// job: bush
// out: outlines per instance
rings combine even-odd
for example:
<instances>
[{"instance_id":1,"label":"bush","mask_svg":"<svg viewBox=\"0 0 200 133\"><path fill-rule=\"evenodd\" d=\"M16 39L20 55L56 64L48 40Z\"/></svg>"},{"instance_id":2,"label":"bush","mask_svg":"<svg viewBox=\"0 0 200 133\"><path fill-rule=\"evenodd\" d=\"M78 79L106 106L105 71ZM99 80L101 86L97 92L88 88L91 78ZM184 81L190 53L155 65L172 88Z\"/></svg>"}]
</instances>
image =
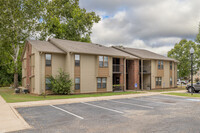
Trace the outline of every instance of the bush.
<instances>
[{"instance_id":1,"label":"bush","mask_svg":"<svg viewBox=\"0 0 200 133\"><path fill-rule=\"evenodd\" d=\"M54 77L52 76L48 79L50 80L50 84L48 85L49 89L50 87L51 89L54 94L70 94L71 92L70 87L71 89L72 84L72 80L70 78L68 74L61 70L60 69L59 73L60 74Z\"/></svg>"},{"instance_id":2,"label":"bush","mask_svg":"<svg viewBox=\"0 0 200 133\"><path fill-rule=\"evenodd\" d=\"M199 82L200 79L198 78L196 78L195 81L198 82Z\"/></svg>"}]
</instances>

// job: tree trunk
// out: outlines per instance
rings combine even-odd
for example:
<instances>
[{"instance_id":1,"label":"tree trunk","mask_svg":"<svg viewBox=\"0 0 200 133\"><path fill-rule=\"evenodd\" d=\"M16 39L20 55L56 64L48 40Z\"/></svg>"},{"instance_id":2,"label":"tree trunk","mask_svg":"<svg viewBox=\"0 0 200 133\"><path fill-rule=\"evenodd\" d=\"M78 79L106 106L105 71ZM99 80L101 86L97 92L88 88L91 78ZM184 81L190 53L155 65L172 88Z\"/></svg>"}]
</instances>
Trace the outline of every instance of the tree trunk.
<instances>
[{"instance_id":1,"label":"tree trunk","mask_svg":"<svg viewBox=\"0 0 200 133\"><path fill-rule=\"evenodd\" d=\"M14 74L14 88L17 88L18 86L18 73L16 71Z\"/></svg>"}]
</instances>

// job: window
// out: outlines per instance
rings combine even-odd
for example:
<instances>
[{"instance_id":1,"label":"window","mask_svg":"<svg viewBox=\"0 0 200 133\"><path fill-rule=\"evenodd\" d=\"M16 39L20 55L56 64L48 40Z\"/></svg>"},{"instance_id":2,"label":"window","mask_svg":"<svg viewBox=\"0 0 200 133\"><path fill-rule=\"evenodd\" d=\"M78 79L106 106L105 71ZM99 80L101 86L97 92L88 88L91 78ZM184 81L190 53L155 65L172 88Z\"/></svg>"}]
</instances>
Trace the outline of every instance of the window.
<instances>
[{"instance_id":1,"label":"window","mask_svg":"<svg viewBox=\"0 0 200 133\"><path fill-rule=\"evenodd\" d=\"M162 77L156 77L156 86L161 86L162 82Z\"/></svg>"},{"instance_id":2,"label":"window","mask_svg":"<svg viewBox=\"0 0 200 133\"><path fill-rule=\"evenodd\" d=\"M158 69L163 69L163 61L158 61Z\"/></svg>"},{"instance_id":3,"label":"window","mask_svg":"<svg viewBox=\"0 0 200 133\"><path fill-rule=\"evenodd\" d=\"M170 77L170 86L172 86L172 77Z\"/></svg>"},{"instance_id":4,"label":"window","mask_svg":"<svg viewBox=\"0 0 200 133\"><path fill-rule=\"evenodd\" d=\"M75 54L75 66L80 66L80 55Z\"/></svg>"},{"instance_id":5,"label":"window","mask_svg":"<svg viewBox=\"0 0 200 133\"><path fill-rule=\"evenodd\" d=\"M108 56L99 56L99 67L108 67Z\"/></svg>"},{"instance_id":6,"label":"window","mask_svg":"<svg viewBox=\"0 0 200 133\"><path fill-rule=\"evenodd\" d=\"M104 56L104 67L108 67L108 56Z\"/></svg>"},{"instance_id":7,"label":"window","mask_svg":"<svg viewBox=\"0 0 200 133\"><path fill-rule=\"evenodd\" d=\"M45 56L46 62L46 66L51 66L51 54L46 54Z\"/></svg>"},{"instance_id":8,"label":"window","mask_svg":"<svg viewBox=\"0 0 200 133\"><path fill-rule=\"evenodd\" d=\"M52 88L49 86L50 84L51 83L49 78L45 78L45 82L46 90L50 90Z\"/></svg>"},{"instance_id":9,"label":"window","mask_svg":"<svg viewBox=\"0 0 200 133\"><path fill-rule=\"evenodd\" d=\"M107 88L107 78L97 78L97 88L99 89L103 88Z\"/></svg>"},{"instance_id":10,"label":"window","mask_svg":"<svg viewBox=\"0 0 200 133\"><path fill-rule=\"evenodd\" d=\"M99 67L103 67L103 56L99 56Z\"/></svg>"},{"instance_id":11,"label":"window","mask_svg":"<svg viewBox=\"0 0 200 133\"><path fill-rule=\"evenodd\" d=\"M172 70L172 62L170 62L170 70Z\"/></svg>"},{"instance_id":12,"label":"window","mask_svg":"<svg viewBox=\"0 0 200 133\"><path fill-rule=\"evenodd\" d=\"M75 79L75 90L79 90L80 88L80 78L78 77L76 78Z\"/></svg>"}]
</instances>

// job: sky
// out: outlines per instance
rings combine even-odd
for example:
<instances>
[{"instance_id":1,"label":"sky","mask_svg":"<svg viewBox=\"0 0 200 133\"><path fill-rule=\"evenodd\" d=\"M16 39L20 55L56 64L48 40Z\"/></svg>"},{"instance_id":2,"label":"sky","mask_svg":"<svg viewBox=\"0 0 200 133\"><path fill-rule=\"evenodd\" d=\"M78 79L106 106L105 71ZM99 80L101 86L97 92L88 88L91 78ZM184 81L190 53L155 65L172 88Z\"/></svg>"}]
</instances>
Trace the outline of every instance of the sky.
<instances>
[{"instance_id":1,"label":"sky","mask_svg":"<svg viewBox=\"0 0 200 133\"><path fill-rule=\"evenodd\" d=\"M168 51L172 49L174 45L184 38L190 40L195 40L196 34L198 34L199 29L200 15L200 0L80 0L80 7L85 8L88 12L93 11L102 18L100 22L93 25L91 38L92 42L108 46L119 45L123 45L124 47L141 48L146 49L159 54L166 55Z\"/></svg>"}]
</instances>

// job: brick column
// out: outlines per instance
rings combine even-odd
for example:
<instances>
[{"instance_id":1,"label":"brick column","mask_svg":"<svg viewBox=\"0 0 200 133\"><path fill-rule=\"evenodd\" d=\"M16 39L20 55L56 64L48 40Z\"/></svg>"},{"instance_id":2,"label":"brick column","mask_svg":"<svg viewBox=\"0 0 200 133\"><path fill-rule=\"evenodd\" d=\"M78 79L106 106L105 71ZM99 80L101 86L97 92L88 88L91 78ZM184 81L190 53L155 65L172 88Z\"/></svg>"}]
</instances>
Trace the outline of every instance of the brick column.
<instances>
[{"instance_id":1,"label":"brick column","mask_svg":"<svg viewBox=\"0 0 200 133\"><path fill-rule=\"evenodd\" d=\"M135 88L135 85L134 87L135 89L139 89L139 60L134 60L134 70L133 68L134 72L134 84L137 83L137 88Z\"/></svg>"},{"instance_id":2,"label":"brick column","mask_svg":"<svg viewBox=\"0 0 200 133\"><path fill-rule=\"evenodd\" d=\"M121 71L120 78L120 85L123 86L123 90L124 88L124 62L123 58L120 58L120 73Z\"/></svg>"}]
</instances>

